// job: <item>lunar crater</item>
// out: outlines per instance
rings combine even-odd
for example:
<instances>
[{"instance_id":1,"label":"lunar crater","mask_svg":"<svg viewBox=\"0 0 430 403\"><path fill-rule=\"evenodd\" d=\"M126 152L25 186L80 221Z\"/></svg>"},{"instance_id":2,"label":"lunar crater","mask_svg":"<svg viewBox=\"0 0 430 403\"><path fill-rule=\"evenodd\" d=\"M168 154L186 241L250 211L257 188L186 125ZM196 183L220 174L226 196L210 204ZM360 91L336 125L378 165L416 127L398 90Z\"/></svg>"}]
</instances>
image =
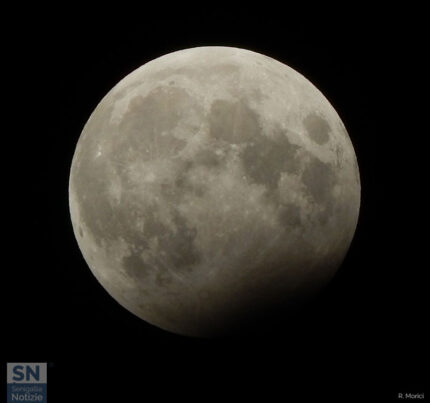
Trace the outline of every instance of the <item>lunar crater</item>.
<instances>
[{"instance_id":1,"label":"lunar crater","mask_svg":"<svg viewBox=\"0 0 430 403\"><path fill-rule=\"evenodd\" d=\"M303 122L305 128L310 138L316 143L320 145L326 144L329 140L329 134L331 130L329 123L322 117L315 113L310 113L312 114L307 115Z\"/></svg>"}]
</instances>

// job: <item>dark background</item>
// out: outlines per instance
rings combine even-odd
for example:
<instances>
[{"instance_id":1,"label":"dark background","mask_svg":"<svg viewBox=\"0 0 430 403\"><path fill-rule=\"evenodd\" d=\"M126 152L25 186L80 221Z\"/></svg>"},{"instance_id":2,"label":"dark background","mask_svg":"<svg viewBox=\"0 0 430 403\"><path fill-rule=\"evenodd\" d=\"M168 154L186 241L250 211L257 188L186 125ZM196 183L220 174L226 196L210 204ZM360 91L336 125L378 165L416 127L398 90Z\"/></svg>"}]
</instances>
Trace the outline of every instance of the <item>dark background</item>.
<instances>
[{"instance_id":1,"label":"dark background","mask_svg":"<svg viewBox=\"0 0 430 403\"><path fill-rule=\"evenodd\" d=\"M25 13L6 14L5 53L3 85L12 90L6 100L7 131L3 133L4 197L11 206L4 210L4 297L2 356L5 362L48 362L48 394L50 403L68 401L93 402L115 397L121 402L170 399L240 401L251 398L261 401L396 401L397 392L426 392L424 368L428 356L423 342L429 339L425 302L428 285L423 278L429 266L422 259L426 249L425 219L426 161L424 142L428 132L421 124L423 37L420 10L368 9L338 10L328 18L315 9L297 11L282 9L234 11L219 4L201 4L201 11L182 10L112 9L105 13L68 9L25 9ZM362 180L362 205L356 235L342 267L326 290L298 315L229 339L207 340L188 338L167 333L142 321L118 305L97 282L84 261L73 235L68 208L68 176L74 149L83 127L98 102L121 78L148 61L175 50L202 45L218 45L242 47L268 55L296 69L315 84L335 107L347 128L356 151Z\"/></svg>"}]
</instances>

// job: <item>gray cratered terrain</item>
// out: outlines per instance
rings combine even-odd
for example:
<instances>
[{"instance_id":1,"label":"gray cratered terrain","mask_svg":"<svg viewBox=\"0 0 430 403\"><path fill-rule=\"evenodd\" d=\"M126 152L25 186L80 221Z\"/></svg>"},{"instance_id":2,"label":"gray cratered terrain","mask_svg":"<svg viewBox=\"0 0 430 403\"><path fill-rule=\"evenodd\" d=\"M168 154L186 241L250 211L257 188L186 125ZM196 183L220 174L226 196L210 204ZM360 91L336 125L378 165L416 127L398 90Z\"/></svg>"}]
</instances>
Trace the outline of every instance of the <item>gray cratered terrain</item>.
<instances>
[{"instance_id":1,"label":"gray cratered terrain","mask_svg":"<svg viewBox=\"0 0 430 403\"><path fill-rule=\"evenodd\" d=\"M75 235L86 262L103 287L123 306L147 322L176 333L195 336L212 336L239 325L256 311L264 312L305 299L327 283L340 265L350 245L357 223L360 201L360 179L354 150L341 119L325 97L304 77L289 67L271 58L247 50L224 47L201 47L174 52L147 63L123 79L101 101L87 122L77 145L71 168L69 191L70 210Z\"/></svg>"}]
</instances>

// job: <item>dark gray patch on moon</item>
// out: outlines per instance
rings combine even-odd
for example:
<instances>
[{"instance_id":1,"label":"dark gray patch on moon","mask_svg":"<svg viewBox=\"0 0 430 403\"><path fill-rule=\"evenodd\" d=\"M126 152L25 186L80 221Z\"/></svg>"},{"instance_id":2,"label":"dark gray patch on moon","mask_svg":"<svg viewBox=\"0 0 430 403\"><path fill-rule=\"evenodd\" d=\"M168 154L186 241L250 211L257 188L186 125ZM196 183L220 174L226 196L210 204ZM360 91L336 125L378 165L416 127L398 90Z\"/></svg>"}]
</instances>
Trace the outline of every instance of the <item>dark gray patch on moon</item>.
<instances>
[{"instance_id":1,"label":"dark gray patch on moon","mask_svg":"<svg viewBox=\"0 0 430 403\"><path fill-rule=\"evenodd\" d=\"M169 192L175 192L176 188L180 194L184 194L182 193L187 193L197 197L201 197L205 194L206 190L206 186L202 184L198 183L194 183L190 181L185 171L181 171L177 176L175 180L175 188L171 188Z\"/></svg>"},{"instance_id":2,"label":"dark gray patch on moon","mask_svg":"<svg viewBox=\"0 0 430 403\"><path fill-rule=\"evenodd\" d=\"M217 100L212 103L209 115L210 135L219 140L223 140L231 144L240 144L259 136L260 128L258 119L255 113L246 103L241 100L234 102L223 100Z\"/></svg>"},{"instance_id":3,"label":"dark gray patch on moon","mask_svg":"<svg viewBox=\"0 0 430 403\"><path fill-rule=\"evenodd\" d=\"M298 227L301 223L301 217L300 213L302 208L296 204L291 203L287 203L283 204L278 214L280 223L285 227Z\"/></svg>"},{"instance_id":4,"label":"dark gray patch on moon","mask_svg":"<svg viewBox=\"0 0 430 403\"><path fill-rule=\"evenodd\" d=\"M155 279L157 285L161 288L162 288L172 283L172 277L170 273L166 270L157 270L157 273Z\"/></svg>"},{"instance_id":5,"label":"dark gray patch on moon","mask_svg":"<svg viewBox=\"0 0 430 403\"><path fill-rule=\"evenodd\" d=\"M122 260L122 265L123 269L131 278L136 279L142 280L147 278L150 271L150 268L147 267L139 253L132 253L131 255L125 256Z\"/></svg>"},{"instance_id":6,"label":"dark gray patch on moon","mask_svg":"<svg viewBox=\"0 0 430 403\"><path fill-rule=\"evenodd\" d=\"M323 145L328 142L329 138L329 133L331 129L329 124L325 119L314 113L311 113L304 119L303 123L308 134L311 139L319 145Z\"/></svg>"},{"instance_id":7,"label":"dark gray patch on moon","mask_svg":"<svg viewBox=\"0 0 430 403\"><path fill-rule=\"evenodd\" d=\"M296 173L301 163L296 158L296 153L299 147L290 143L286 135L282 133L278 133L273 139L259 134L253 138L252 142L247 144L241 156L245 174L254 182L266 186L271 193L277 189L279 180L282 172Z\"/></svg>"},{"instance_id":8,"label":"dark gray patch on moon","mask_svg":"<svg viewBox=\"0 0 430 403\"><path fill-rule=\"evenodd\" d=\"M193 157L192 165L199 165L204 166L208 168L215 168L220 167L222 161L222 157L218 155L214 152L209 149L203 149L196 153Z\"/></svg>"},{"instance_id":9,"label":"dark gray patch on moon","mask_svg":"<svg viewBox=\"0 0 430 403\"><path fill-rule=\"evenodd\" d=\"M306 165L302 175L302 181L306 187L308 192L317 204L325 204L330 201L332 189L336 179L336 175L330 164L322 162L316 158L314 158Z\"/></svg>"}]
</instances>

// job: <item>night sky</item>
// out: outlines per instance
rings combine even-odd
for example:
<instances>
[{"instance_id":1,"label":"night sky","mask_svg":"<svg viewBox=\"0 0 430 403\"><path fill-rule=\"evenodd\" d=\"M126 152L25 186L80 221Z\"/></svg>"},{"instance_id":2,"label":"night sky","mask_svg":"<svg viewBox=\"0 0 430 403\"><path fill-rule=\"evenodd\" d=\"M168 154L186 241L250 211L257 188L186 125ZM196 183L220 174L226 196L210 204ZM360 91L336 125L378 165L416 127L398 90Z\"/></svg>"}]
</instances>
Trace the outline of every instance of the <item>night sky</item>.
<instances>
[{"instance_id":1,"label":"night sky","mask_svg":"<svg viewBox=\"0 0 430 403\"><path fill-rule=\"evenodd\" d=\"M423 280L427 270L425 218L427 178L423 179L428 159L423 145L428 131L419 120L423 106L421 26L418 10L340 10L336 18L321 20L316 9L314 19L287 16L285 10L212 11L188 12L110 9L103 15L82 10L26 10L25 15L11 13L6 37L3 84L11 90L4 116L8 126L3 134L4 188L3 198L10 206L2 212L6 225L3 244L4 306L2 356L4 362L48 362L48 402L97 402L115 396L121 402L171 398L204 401L209 397L230 401L245 401L250 397L264 401L365 401L396 401L397 392L426 392L424 366L429 353L425 350L428 284ZM143 322L114 301L91 274L74 239L68 208L68 176L75 145L86 121L98 102L120 79L144 63L172 51L203 45L237 46L262 53L289 65L310 80L329 100L345 124L357 154L362 184L361 212L356 234L346 259L331 284L296 317L280 319L229 339L211 340L196 339L173 335Z\"/></svg>"}]
</instances>

